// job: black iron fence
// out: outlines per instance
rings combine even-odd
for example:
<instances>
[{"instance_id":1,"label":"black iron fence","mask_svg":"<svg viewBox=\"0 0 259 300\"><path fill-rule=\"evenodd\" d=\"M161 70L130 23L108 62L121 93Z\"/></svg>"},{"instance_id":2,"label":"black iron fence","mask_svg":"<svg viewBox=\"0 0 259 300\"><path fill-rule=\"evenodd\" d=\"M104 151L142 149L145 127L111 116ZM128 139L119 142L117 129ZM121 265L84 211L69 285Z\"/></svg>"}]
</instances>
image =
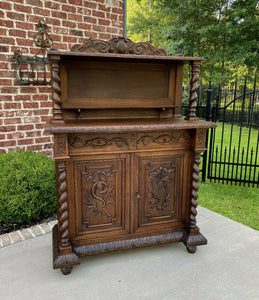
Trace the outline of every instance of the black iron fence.
<instances>
[{"instance_id":1,"label":"black iron fence","mask_svg":"<svg viewBox=\"0 0 259 300\"><path fill-rule=\"evenodd\" d=\"M232 87L227 89L221 87L205 88L206 94L204 91L199 93L197 112L199 118L213 121L217 123L218 127L210 130L207 141L208 145L208 150L203 154L201 174L204 182L207 178L211 181L233 184L246 185L255 187L259 187L259 90L256 88L257 80L255 75L253 82L248 82L246 76L243 83L236 81ZM183 114L185 109L183 105Z\"/></svg>"}]
</instances>

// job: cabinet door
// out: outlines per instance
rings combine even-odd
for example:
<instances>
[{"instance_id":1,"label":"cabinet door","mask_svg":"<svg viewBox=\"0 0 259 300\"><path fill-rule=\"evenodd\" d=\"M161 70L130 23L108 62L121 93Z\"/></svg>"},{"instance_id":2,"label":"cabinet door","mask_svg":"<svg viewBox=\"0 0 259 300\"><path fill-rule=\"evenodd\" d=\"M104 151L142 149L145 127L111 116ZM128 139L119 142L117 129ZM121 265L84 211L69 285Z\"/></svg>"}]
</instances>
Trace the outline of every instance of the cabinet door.
<instances>
[{"instance_id":1,"label":"cabinet door","mask_svg":"<svg viewBox=\"0 0 259 300\"><path fill-rule=\"evenodd\" d=\"M128 193L128 170L127 166L129 158L126 154L119 154L117 155L91 155L73 161L75 191L76 219L76 236L81 235L86 235L94 237L108 236L112 234L128 232L129 212L127 197Z\"/></svg>"},{"instance_id":2,"label":"cabinet door","mask_svg":"<svg viewBox=\"0 0 259 300\"><path fill-rule=\"evenodd\" d=\"M145 153L137 155L138 171L136 198L138 199L135 220L135 230L138 231L150 229L154 228L155 229L163 227L166 229L181 224L183 210L185 206L184 200L185 198L185 191L183 191L183 182L187 174L185 166L188 166L188 156L186 152L180 151L176 152L170 151L164 152L154 152L149 154Z\"/></svg>"}]
</instances>

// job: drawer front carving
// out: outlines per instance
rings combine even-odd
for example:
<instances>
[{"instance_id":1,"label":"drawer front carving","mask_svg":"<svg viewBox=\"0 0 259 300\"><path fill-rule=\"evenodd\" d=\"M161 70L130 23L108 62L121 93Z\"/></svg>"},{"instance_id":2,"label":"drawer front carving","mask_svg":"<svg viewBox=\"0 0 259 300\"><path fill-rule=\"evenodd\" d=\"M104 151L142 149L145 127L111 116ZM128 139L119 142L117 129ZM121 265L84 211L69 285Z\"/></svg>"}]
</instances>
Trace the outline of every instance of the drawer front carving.
<instances>
[{"instance_id":1,"label":"drawer front carving","mask_svg":"<svg viewBox=\"0 0 259 300\"><path fill-rule=\"evenodd\" d=\"M77 208L76 212L77 224L77 234L93 233L97 233L102 230L123 230L125 227L125 218L126 206L125 202L126 194L125 190L126 188L126 158L102 159L97 158L93 160L74 161L74 165L76 192L76 198Z\"/></svg>"},{"instance_id":2,"label":"drawer front carving","mask_svg":"<svg viewBox=\"0 0 259 300\"><path fill-rule=\"evenodd\" d=\"M188 146L190 142L191 136L189 131L175 131L171 132L149 133L141 133L137 134L137 138L136 142L137 146L137 149L149 149L150 147L155 148L167 148Z\"/></svg>"},{"instance_id":3,"label":"drawer front carving","mask_svg":"<svg viewBox=\"0 0 259 300\"><path fill-rule=\"evenodd\" d=\"M77 152L85 151L92 152L110 150L118 151L123 150L128 150L130 147L130 143L129 134L105 134L107 135L101 134L96 135L84 134L71 134L68 138L69 149L70 153Z\"/></svg>"},{"instance_id":4,"label":"drawer front carving","mask_svg":"<svg viewBox=\"0 0 259 300\"><path fill-rule=\"evenodd\" d=\"M162 223L171 222L176 220L180 220L181 212L182 190L182 184L180 179L183 174L184 162L184 154L179 154L177 155L151 156L139 157L139 164L139 218L138 222L140 227L156 223Z\"/></svg>"}]
</instances>

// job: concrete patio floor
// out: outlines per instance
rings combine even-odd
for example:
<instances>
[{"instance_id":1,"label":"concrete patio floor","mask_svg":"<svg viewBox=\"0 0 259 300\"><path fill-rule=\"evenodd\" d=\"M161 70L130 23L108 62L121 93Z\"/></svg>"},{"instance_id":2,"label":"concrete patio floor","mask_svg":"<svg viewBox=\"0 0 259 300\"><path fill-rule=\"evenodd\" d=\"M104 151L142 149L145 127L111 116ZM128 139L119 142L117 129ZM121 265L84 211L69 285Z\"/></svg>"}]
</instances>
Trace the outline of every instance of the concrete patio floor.
<instances>
[{"instance_id":1,"label":"concrete patio floor","mask_svg":"<svg viewBox=\"0 0 259 300\"><path fill-rule=\"evenodd\" d=\"M52 270L52 236L48 234L5 247L0 250L0 264L1 268L0 277L1 286L0 293L0 299L6 300L17 299L43 300L72 299L96 300L123 299L129 300L142 299L216 299L247 299L259 299L259 232L215 213L209 210L199 207L198 222L201 232L208 238L208 245L199 247L195 254L188 254L183 245L179 243L118 253L82 258L81 265L74 267L71 275L65 276L58 270Z\"/></svg>"}]
</instances>

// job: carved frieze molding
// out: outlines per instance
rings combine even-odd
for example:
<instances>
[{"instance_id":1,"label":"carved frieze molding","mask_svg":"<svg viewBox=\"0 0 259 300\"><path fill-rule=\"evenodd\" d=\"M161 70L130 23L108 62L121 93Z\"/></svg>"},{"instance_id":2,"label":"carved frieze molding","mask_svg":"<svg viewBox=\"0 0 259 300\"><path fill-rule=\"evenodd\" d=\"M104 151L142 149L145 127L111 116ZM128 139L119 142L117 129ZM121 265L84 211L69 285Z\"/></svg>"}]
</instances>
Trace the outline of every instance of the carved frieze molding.
<instances>
[{"instance_id":1,"label":"carved frieze molding","mask_svg":"<svg viewBox=\"0 0 259 300\"><path fill-rule=\"evenodd\" d=\"M73 52L96 53L104 53L125 54L140 55L163 56L168 56L165 50L152 46L149 42L145 42L133 43L130 39L120 36L112 39L108 41L97 39L93 39L91 38L87 40L82 44L77 44L73 45L70 51Z\"/></svg>"},{"instance_id":2,"label":"carved frieze molding","mask_svg":"<svg viewBox=\"0 0 259 300\"><path fill-rule=\"evenodd\" d=\"M137 140L137 144L140 144L147 145L150 143L164 144L177 143L182 143L186 142L190 140L190 134L188 133L181 132L180 134L174 135L165 134L157 136L157 137L150 135L145 135L141 137Z\"/></svg>"},{"instance_id":3,"label":"carved frieze molding","mask_svg":"<svg viewBox=\"0 0 259 300\"><path fill-rule=\"evenodd\" d=\"M113 144L114 144L119 148L120 148L124 145L128 146L128 142L127 139L120 137L116 137L109 139L107 139L103 137L97 137L90 139L89 139L86 137L78 135L74 136L70 136L68 140L68 142L71 146L75 148L79 148L87 146L98 149L99 148L104 148Z\"/></svg>"}]
</instances>

